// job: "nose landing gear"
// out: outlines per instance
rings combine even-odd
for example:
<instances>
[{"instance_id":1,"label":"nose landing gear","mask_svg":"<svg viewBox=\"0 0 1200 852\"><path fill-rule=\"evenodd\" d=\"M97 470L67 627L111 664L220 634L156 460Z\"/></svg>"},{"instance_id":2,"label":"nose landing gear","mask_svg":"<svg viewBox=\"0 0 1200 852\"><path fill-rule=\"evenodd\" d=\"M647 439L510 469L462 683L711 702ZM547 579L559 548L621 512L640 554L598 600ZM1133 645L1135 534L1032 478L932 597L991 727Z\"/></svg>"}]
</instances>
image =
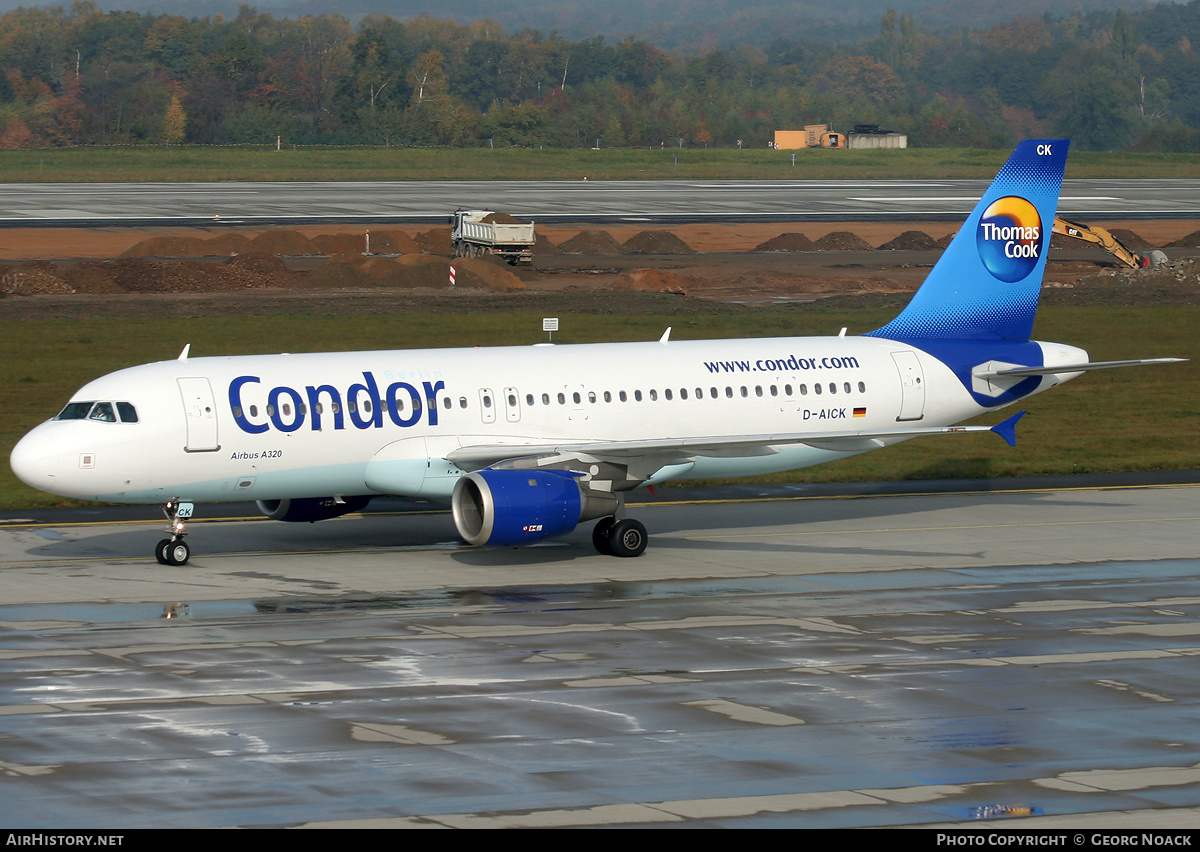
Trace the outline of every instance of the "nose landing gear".
<instances>
[{"instance_id":1,"label":"nose landing gear","mask_svg":"<svg viewBox=\"0 0 1200 852\"><path fill-rule=\"evenodd\" d=\"M183 539L187 535L186 520L193 516L194 504L187 502L170 501L163 506L163 510L169 521L167 531L172 537L159 541L155 548L156 559L159 564L177 566L185 565L190 559L190 547Z\"/></svg>"}]
</instances>

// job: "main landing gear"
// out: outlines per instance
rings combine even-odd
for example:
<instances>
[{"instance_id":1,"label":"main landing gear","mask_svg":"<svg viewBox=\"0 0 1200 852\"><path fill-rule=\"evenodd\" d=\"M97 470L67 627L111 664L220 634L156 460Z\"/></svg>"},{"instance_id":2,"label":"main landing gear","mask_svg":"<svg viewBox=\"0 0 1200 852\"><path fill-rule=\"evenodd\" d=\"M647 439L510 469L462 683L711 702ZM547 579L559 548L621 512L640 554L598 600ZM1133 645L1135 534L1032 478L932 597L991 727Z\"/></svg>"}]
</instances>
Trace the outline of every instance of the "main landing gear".
<instances>
[{"instance_id":1,"label":"main landing gear","mask_svg":"<svg viewBox=\"0 0 1200 852\"><path fill-rule=\"evenodd\" d=\"M159 564L177 566L185 565L190 559L190 548L183 538L187 535L186 520L193 516L194 504L187 502L170 501L162 507L169 521L167 532L171 534L171 538L160 540L155 549L155 555Z\"/></svg>"},{"instance_id":2,"label":"main landing gear","mask_svg":"<svg viewBox=\"0 0 1200 852\"><path fill-rule=\"evenodd\" d=\"M648 539L646 528L639 521L629 518L618 519L612 515L600 519L593 529L592 537L594 547L600 554L622 557L638 557L646 550Z\"/></svg>"}]
</instances>

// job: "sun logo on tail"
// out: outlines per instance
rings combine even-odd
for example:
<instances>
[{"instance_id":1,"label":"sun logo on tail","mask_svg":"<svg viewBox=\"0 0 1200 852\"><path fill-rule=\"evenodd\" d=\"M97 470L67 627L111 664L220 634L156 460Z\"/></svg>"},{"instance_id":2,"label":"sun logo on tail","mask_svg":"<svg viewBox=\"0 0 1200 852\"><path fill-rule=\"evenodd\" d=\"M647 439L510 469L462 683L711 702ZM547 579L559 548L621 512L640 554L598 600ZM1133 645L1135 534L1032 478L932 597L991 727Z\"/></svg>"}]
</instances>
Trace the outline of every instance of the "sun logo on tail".
<instances>
[{"instance_id":1,"label":"sun logo on tail","mask_svg":"<svg viewBox=\"0 0 1200 852\"><path fill-rule=\"evenodd\" d=\"M1037 265L1042 247L1043 226L1036 207L1026 199L1019 196L1005 196L990 204L981 217L976 237L976 243L980 258L987 270L999 280L1010 283L1022 280L1032 272Z\"/></svg>"}]
</instances>

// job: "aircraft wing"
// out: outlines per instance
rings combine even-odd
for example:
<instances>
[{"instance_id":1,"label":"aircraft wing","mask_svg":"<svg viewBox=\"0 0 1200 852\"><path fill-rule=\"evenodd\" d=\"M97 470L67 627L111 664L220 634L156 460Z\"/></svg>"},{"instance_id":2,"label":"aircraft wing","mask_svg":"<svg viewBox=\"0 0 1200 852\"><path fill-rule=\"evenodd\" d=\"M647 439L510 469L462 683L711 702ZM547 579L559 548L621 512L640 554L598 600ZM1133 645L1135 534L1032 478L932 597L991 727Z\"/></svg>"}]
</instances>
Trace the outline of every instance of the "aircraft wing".
<instances>
[{"instance_id":1,"label":"aircraft wing","mask_svg":"<svg viewBox=\"0 0 1200 852\"><path fill-rule=\"evenodd\" d=\"M899 440L925 436L995 432L1015 446L1015 425L1024 411L995 426L958 426L911 428L876 431L840 431L658 439L649 440L570 442L565 443L472 445L451 451L446 457L448 461L467 469L477 469L516 458L555 456L565 459L587 459L625 463L636 460L653 463L658 466L681 463L700 457L732 458L770 455L778 452L778 447L801 444L837 452L859 452L882 447Z\"/></svg>"}]
</instances>

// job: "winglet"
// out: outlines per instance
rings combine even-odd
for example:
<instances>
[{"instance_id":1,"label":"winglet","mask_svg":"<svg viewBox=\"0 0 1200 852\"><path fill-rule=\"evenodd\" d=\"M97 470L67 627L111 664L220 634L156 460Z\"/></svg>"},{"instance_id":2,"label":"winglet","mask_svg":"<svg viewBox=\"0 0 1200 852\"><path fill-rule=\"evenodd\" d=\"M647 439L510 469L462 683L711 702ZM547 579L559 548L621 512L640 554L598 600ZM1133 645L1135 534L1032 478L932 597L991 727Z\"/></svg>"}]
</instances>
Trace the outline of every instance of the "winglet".
<instances>
[{"instance_id":1,"label":"winglet","mask_svg":"<svg viewBox=\"0 0 1200 852\"><path fill-rule=\"evenodd\" d=\"M991 431L997 434L1007 442L1010 447L1016 447L1016 424L1026 413L1026 411L1020 411L1011 417L992 427Z\"/></svg>"}]
</instances>

